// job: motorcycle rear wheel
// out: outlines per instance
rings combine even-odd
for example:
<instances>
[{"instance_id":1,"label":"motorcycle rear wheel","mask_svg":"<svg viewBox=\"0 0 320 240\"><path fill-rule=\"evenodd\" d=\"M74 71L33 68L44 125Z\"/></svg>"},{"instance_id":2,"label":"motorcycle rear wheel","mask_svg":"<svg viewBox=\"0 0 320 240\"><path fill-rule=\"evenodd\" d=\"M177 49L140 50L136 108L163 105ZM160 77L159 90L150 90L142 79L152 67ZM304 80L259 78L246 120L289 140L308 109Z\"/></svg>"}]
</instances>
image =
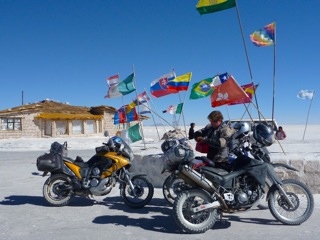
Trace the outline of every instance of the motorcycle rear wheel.
<instances>
[{"instance_id":1,"label":"motorcycle rear wheel","mask_svg":"<svg viewBox=\"0 0 320 240\"><path fill-rule=\"evenodd\" d=\"M44 184L43 189L43 194L46 201L52 206L63 206L67 205L70 201L74 194L72 190L71 179L67 176L63 174L56 174L49 177Z\"/></svg>"},{"instance_id":2,"label":"motorcycle rear wheel","mask_svg":"<svg viewBox=\"0 0 320 240\"><path fill-rule=\"evenodd\" d=\"M194 190L189 190L181 192L176 198L173 206L174 214L174 218L176 222L182 230L188 233L204 233L214 225L218 216L218 212L217 209L211 208L198 212L193 212L192 209L203 204L209 203L213 201L209 193L201 189L192 189Z\"/></svg>"},{"instance_id":3,"label":"motorcycle rear wheel","mask_svg":"<svg viewBox=\"0 0 320 240\"><path fill-rule=\"evenodd\" d=\"M314 207L314 200L313 196L311 192L306 185L299 181L295 179L286 179L282 181L282 187L291 201L293 207L289 206L284 198L280 195L280 191L275 187L270 194L269 201L268 201L271 214L278 220L284 224L293 225L299 225L307 220L311 215L313 211Z\"/></svg>"},{"instance_id":4,"label":"motorcycle rear wheel","mask_svg":"<svg viewBox=\"0 0 320 240\"><path fill-rule=\"evenodd\" d=\"M131 179L131 181L134 187L133 192L130 186L127 182L122 185L120 193L126 205L127 205L132 208L141 208L148 204L151 200L153 196L154 192L154 188L150 181L144 176L136 176Z\"/></svg>"},{"instance_id":5,"label":"motorcycle rear wheel","mask_svg":"<svg viewBox=\"0 0 320 240\"><path fill-rule=\"evenodd\" d=\"M175 199L180 192L186 190L190 189L183 179L178 178L178 176L176 175L169 175L165 180L163 184L162 190L164 197L168 202L172 206L175 200Z\"/></svg>"}]
</instances>

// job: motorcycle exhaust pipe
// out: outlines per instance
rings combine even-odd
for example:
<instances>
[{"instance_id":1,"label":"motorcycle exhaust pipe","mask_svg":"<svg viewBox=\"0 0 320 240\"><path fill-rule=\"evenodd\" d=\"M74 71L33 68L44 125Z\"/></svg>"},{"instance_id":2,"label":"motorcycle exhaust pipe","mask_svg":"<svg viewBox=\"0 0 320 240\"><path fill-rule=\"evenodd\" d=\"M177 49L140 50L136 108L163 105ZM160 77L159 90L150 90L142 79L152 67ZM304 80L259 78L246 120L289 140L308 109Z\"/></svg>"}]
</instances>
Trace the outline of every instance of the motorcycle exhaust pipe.
<instances>
[{"instance_id":1,"label":"motorcycle exhaust pipe","mask_svg":"<svg viewBox=\"0 0 320 240\"><path fill-rule=\"evenodd\" d=\"M188 178L201 187L207 191L211 193L213 193L217 191L216 187L207 179L202 175L196 171L192 169L187 165L183 165L181 169L181 172L184 176Z\"/></svg>"}]
</instances>

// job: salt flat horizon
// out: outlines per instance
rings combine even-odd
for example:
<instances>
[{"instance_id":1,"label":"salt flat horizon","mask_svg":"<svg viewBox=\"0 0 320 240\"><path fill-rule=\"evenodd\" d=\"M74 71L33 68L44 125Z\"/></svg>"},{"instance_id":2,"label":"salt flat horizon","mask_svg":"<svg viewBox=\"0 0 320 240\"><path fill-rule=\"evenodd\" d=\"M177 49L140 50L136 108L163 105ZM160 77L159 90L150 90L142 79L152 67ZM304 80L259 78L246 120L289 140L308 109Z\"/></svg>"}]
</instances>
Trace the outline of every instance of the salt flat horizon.
<instances>
[{"instance_id":1,"label":"salt flat horizon","mask_svg":"<svg viewBox=\"0 0 320 240\"><path fill-rule=\"evenodd\" d=\"M288 137L284 140L276 142L268 148L271 154L271 159L296 160L300 159L309 160L320 160L320 125L308 125L305 130L305 125L282 125ZM15 152L38 151L48 152L52 143L56 141L60 143L67 141L69 150L90 150L94 152L96 147L100 146L107 138L103 136L73 137L62 136L55 138L20 138L0 139L0 152L15 151ZM162 154L161 149L161 144L163 141L161 139L166 131L173 130L173 128L169 126L144 126L143 131L144 141L142 140L130 144L134 154L141 155L158 154ZM190 143L195 148L195 141L191 139ZM180 126L180 130L185 130L185 126ZM204 126L196 126L196 130ZM196 155L204 155L202 154L196 152ZM186 126L186 132L190 128Z\"/></svg>"}]
</instances>

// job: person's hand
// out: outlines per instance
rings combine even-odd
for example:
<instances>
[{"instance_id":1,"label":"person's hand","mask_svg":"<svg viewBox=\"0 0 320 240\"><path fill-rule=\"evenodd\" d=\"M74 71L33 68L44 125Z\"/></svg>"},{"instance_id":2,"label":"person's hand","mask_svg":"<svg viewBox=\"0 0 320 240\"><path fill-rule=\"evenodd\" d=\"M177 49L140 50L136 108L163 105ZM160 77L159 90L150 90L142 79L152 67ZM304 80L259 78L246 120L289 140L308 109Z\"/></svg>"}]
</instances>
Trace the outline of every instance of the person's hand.
<instances>
[{"instance_id":1,"label":"person's hand","mask_svg":"<svg viewBox=\"0 0 320 240\"><path fill-rule=\"evenodd\" d=\"M200 136L196 138L197 143L198 142L201 142L203 138L203 137Z\"/></svg>"},{"instance_id":2,"label":"person's hand","mask_svg":"<svg viewBox=\"0 0 320 240\"><path fill-rule=\"evenodd\" d=\"M201 141L202 143L207 144L208 142L208 138L207 137L203 137Z\"/></svg>"}]
</instances>

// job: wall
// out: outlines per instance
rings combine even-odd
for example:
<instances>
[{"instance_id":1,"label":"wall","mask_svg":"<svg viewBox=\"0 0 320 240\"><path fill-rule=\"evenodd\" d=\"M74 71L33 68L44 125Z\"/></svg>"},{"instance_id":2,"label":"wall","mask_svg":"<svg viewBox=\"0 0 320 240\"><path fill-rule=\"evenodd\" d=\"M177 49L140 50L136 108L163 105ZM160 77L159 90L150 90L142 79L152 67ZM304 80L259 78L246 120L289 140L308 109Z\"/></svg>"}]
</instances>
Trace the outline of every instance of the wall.
<instances>
[{"instance_id":1,"label":"wall","mask_svg":"<svg viewBox=\"0 0 320 240\"><path fill-rule=\"evenodd\" d=\"M288 164L299 170L299 172L290 171L283 168L276 168L276 171L279 176L286 179L291 178L297 179L304 183L311 189L312 193L316 194L320 194L320 160L309 161L297 160L286 161L282 160L278 160L274 163L279 162ZM162 154L153 155L145 155L143 156L139 155L135 155L133 163L132 171L142 172L147 174L154 187L161 187L165 179L169 174L167 173L161 174L164 158Z\"/></svg>"},{"instance_id":2,"label":"wall","mask_svg":"<svg viewBox=\"0 0 320 240\"><path fill-rule=\"evenodd\" d=\"M32 113L34 114L11 114L10 117L19 118L21 118L21 123L22 131L17 130L13 131L4 130L0 130L0 137L1 139L12 138L25 138L23 137L30 138L36 138L41 137L41 131L39 127L39 120L33 118L38 114Z\"/></svg>"}]
</instances>

